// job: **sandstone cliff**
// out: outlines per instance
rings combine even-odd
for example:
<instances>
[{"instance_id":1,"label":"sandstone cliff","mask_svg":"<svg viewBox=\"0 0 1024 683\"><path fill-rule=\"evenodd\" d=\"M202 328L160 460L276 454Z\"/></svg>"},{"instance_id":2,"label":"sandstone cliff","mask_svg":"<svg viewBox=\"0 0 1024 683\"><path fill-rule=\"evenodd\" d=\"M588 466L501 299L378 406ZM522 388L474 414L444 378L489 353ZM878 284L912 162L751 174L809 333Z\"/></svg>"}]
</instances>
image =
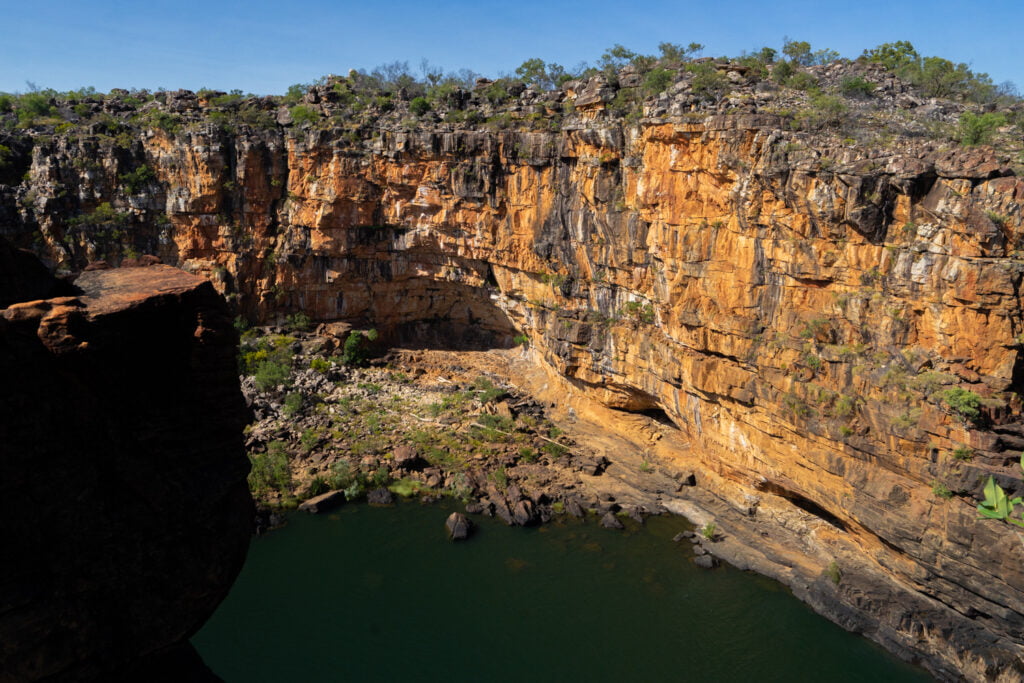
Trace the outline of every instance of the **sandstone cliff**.
<instances>
[{"instance_id":1,"label":"sandstone cliff","mask_svg":"<svg viewBox=\"0 0 1024 683\"><path fill-rule=\"evenodd\" d=\"M235 336L223 302L207 282L167 266L88 272L79 277L74 295L15 302L0 311L0 401L5 417L0 423L0 488L2 492L4 561L0 573L0 681L156 680L196 678L179 670L177 652L224 598L245 558L253 516L241 435L247 416L235 372ZM0 244L0 263L20 262L24 258Z\"/></svg>"},{"instance_id":2,"label":"sandstone cliff","mask_svg":"<svg viewBox=\"0 0 1024 683\"><path fill-rule=\"evenodd\" d=\"M1024 671L1024 544L1006 525L976 520L975 503L989 474L1015 495L1022 493L1015 463L1024 444L1022 409L1021 207L1024 187L1005 157L988 148L965 149L917 136L895 144L880 134L868 144L826 132L792 132L792 115L756 93L711 105L694 100L682 86L644 108L644 116L629 121L608 112L615 90L598 80L568 86L550 102L527 90L514 114L524 127L569 102L577 111L542 130L498 130L425 120L416 125L295 125L282 109L272 125L225 127L202 117L203 104L184 94L168 95L164 106L195 122L173 132L142 124L120 143L99 129L35 140L25 182L7 191L6 211L20 221L10 232L65 269L142 250L206 276L251 319L269 322L301 309L313 318L373 325L392 340L510 342L516 333L528 334L537 359L565 381L566 396L585 396L620 411L661 411L678 429L656 452L661 465L695 473L698 487L745 514L789 528L804 539L790 563L825 570L830 558L878 581L845 581L814 598L797 586L805 574L776 573L835 619L927 664L941 676L1016 680ZM879 84L894 112L916 106L892 79ZM306 101L330 112L330 94L313 89ZM873 118L882 133L902 118Z\"/></svg>"}]
</instances>

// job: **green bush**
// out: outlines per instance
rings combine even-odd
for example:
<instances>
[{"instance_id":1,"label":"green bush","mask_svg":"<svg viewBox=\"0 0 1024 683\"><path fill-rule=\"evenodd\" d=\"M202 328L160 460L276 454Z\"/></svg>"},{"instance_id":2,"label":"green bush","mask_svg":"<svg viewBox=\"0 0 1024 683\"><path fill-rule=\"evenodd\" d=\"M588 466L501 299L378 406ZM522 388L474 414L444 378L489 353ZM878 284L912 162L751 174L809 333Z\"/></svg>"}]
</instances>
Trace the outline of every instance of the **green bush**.
<instances>
[{"instance_id":1,"label":"green bush","mask_svg":"<svg viewBox=\"0 0 1024 683\"><path fill-rule=\"evenodd\" d=\"M329 492L331 489L326 480L317 474L312 480L309 485L306 496L311 498Z\"/></svg>"},{"instance_id":2,"label":"green bush","mask_svg":"<svg viewBox=\"0 0 1024 683\"><path fill-rule=\"evenodd\" d=\"M181 126L181 118L174 114L160 110L152 110L148 116L151 125L173 135L179 131Z\"/></svg>"},{"instance_id":3,"label":"green bush","mask_svg":"<svg viewBox=\"0 0 1024 683\"><path fill-rule=\"evenodd\" d=\"M1006 124L1005 115L998 113L986 113L978 115L966 111L959 119L957 133L957 138L962 146L971 146L989 143L997 128Z\"/></svg>"},{"instance_id":4,"label":"green bush","mask_svg":"<svg viewBox=\"0 0 1024 683\"><path fill-rule=\"evenodd\" d=\"M844 78L839 87L842 94L849 97L871 97L874 93L876 85L858 76Z\"/></svg>"},{"instance_id":5,"label":"green bush","mask_svg":"<svg viewBox=\"0 0 1024 683\"><path fill-rule=\"evenodd\" d=\"M716 102L728 92L730 85L729 80L712 65L707 63L688 64L685 69L695 75L691 83L692 92L703 99Z\"/></svg>"},{"instance_id":6,"label":"green bush","mask_svg":"<svg viewBox=\"0 0 1024 683\"><path fill-rule=\"evenodd\" d=\"M810 74L802 71L800 71L793 74L785 81L785 85L798 90L809 91L818 87L818 80Z\"/></svg>"},{"instance_id":7,"label":"green bush","mask_svg":"<svg viewBox=\"0 0 1024 683\"><path fill-rule=\"evenodd\" d=\"M290 330L294 332L305 332L311 327L311 320L309 316L303 312L298 312L287 317L287 325Z\"/></svg>"},{"instance_id":8,"label":"green bush","mask_svg":"<svg viewBox=\"0 0 1024 683\"><path fill-rule=\"evenodd\" d=\"M974 392L957 387L943 391L939 397L956 413L963 418L972 422L977 422L981 416L980 407L982 402L980 396Z\"/></svg>"},{"instance_id":9,"label":"green bush","mask_svg":"<svg viewBox=\"0 0 1024 683\"><path fill-rule=\"evenodd\" d=\"M410 104L410 112L417 116L421 116L427 113L431 109L431 105L428 99L424 97L415 97Z\"/></svg>"},{"instance_id":10,"label":"green bush","mask_svg":"<svg viewBox=\"0 0 1024 683\"><path fill-rule=\"evenodd\" d=\"M17 114L20 126L29 126L35 123L38 118L51 117L58 114L56 107L50 104L50 95L46 92L30 92L18 97L14 108Z\"/></svg>"},{"instance_id":11,"label":"green bush","mask_svg":"<svg viewBox=\"0 0 1024 683\"><path fill-rule=\"evenodd\" d=\"M776 64L772 72L772 80L781 85L787 83L796 71L793 65L786 61L784 61Z\"/></svg>"},{"instance_id":12,"label":"green bush","mask_svg":"<svg viewBox=\"0 0 1024 683\"><path fill-rule=\"evenodd\" d=\"M643 82L643 90L645 95L649 96L661 93L668 89L672 85L675 73L671 70L662 68L655 68L645 75Z\"/></svg>"},{"instance_id":13,"label":"green bush","mask_svg":"<svg viewBox=\"0 0 1024 683\"><path fill-rule=\"evenodd\" d=\"M259 362L255 369L254 378L257 388L261 391L270 391L275 389L279 386L287 383L290 375L290 366L278 361L272 359L269 359Z\"/></svg>"},{"instance_id":14,"label":"green bush","mask_svg":"<svg viewBox=\"0 0 1024 683\"><path fill-rule=\"evenodd\" d=\"M372 329L365 333L358 331L352 331L347 338L344 344L341 359L344 364L354 366L360 366L365 364L370 357L371 343L377 339L377 331Z\"/></svg>"},{"instance_id":15,"label":"green bush","mask_svg":"<svg viewBox=\"0 0 1024 683\"><path fill-rule=\"evenodd\" d=\"M93 211L87 214L81 214L69 220L68 224L72 226L121 227L126 226L130 221L130 214L116 211L109 202L103 202Z\"/></svg>"},{"instance_id":16,"label":"green bush","mask_svg":"<svg viewBox=\"0 0 1024 683\"><path fill-rule=\"evenodd\" d=\"M304 124L314 125L321 119L317 110L311 107L304 105L297 105L292 107L289 111L294 124L300 126Z\"/></svg>"},{"instance_id":17,"label":"green bush","mask_svg":"<svg viewBox=\"0 0 1024 683\"><path fill-rule=\"evenodd\" d=\"M345 461L338 461L331 465L326 481L331 490L342 490L347 488L353 483L353 477L350 464Z\"/></svg>"},{"instance_id":18,"label":"green bush","mask_svg":"<svg viewBox=\"0 0 1024 683\"><path fill-rule=\"evenodd\" d=\"M936 480L931 482L931 485L933 494L937 497L944 499L951 499L954 493L943 483Z\"/></svg>"},{"instance_id":19,"label":"green bush","mask_svg":"<svg viewBox=\"0 0 1024 683\"><path fill-rule=\"evenodd\" d=\"M707 540L711 541L715 539L717 533L717 529L716 524L712 522L708 522L700 529L701 536Z\"/></svg>"},{"instance_id":20,"label":"green bush","mask_svg":"<svg viewBox=\"0 0 1024 683\"><path fill-rule=\"evenodd\" d=\"M283 493L289 489L292 483L288 457L284 443L279 441L269 443L266 453L249 455L252 468L248 478L250 489L257 493L275 490Z\"/></svg>"},{"instance_id":21,"label":"green bush","mask_svg":"<svg viewBox=\"0 0 1024 683\"><path fill-rule=\"evenodd\" d=\"M134 170L119 176L119 178L124 185L129 194L136 194L147 185L156 180L156 176L152 169L144 164Z\"/></svg>"},{"instance_id":22,"label":"green bush","mask_svg":"<svg viewBox=\"0 0 1024 683\"><path fill-rule=\"evenodd\" d=\"M1008 497L1004 489L995 482L994 477L990 475L983 491L985 500L978 504L977 509L982 518L996 519L1024 527L1024 520L1013 517L1016 506L1022 504L1022 498L1018 496L1012 499ZM1022 472L1024 472L1024 455L1022 455L1020 463Z\"/></svg>"},{"instance_id":23,"label":"green bush","mask_svg":"<svg viewBox=\"0 0 1024 683\"><path fill-rule=\"evenodd\" d=\"M304 399L302 394L297 392L293 392L286 395L284 402L283 409L284 414L288 416L293 416L302 410Z\"/></svg>"},{"instance_id":24,"label":"green bush","mask_svg":"<svg viewBox=\"0 0 1024 683\"><path fill-rule=\"evenodd\" d=\"M953 458L957 460L966 461L973 459L974 453L972 449L968 447L961 446L954 449L952 453Z\"/></svg>"},{"instance_id":25,"label":"green bush","mask_svg":"<svg viewBox=\"0 0 1024 683\"><path fill-rule=\"evenodd\" d=\"M802 110L796 115L795 120L801 130L819 130L831 128L839 128L845 122L848 111L846 104L839 98L834 96L819 93L811 97L810 106Z\"/></svg>"}]
</instances>

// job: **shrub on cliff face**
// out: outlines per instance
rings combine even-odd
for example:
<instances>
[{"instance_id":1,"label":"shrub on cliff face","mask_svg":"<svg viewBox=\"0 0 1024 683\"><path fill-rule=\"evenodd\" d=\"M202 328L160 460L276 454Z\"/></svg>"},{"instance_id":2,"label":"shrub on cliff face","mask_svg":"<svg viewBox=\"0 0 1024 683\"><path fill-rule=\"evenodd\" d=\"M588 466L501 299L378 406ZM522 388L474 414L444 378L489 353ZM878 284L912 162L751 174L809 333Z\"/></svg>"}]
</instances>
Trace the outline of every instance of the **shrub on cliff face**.
<instances>
[{"instance_id":1,"label":"shrub on cliff face","mask_svg":"<svg viewBox=\"0 0 1024 683\"><path fill-rule=\"evenodd\" d=\"M940 396L943 401L955 412L964 419L975 423L981 417L980 408L982 402L980 396L974 392L957 387L942 392Z\"/></svg>"},{"instance_id":2,"label":"shrub on cliff face","mask_svg":"<svg viewBox=\"0 0 1024 683\"><path fill-rule=\"evenodd\" d=\"M67 221L69 226L122 227L130 223L130 217L129 213L119 212L108 202L103 202L93 211L89 213L79 215Z\"/></svg>"},{"instance_id":3,"label":"shrub on cliff face","mask_svg":"<svg viewBox=\"0 0 1024 683\"><path fill-rule=\"evenodd\" d=\"M151 183L156 180L156 176L152 169L147 165L143 164L137 168L124 174L119 175L119 179L123 184L128 194L134 195Z\"/></svg>"},{"instance_id":4,"label":"shrub on cliff face","mask_svg":"<svg viewBox=\"0 0 1024 683\"><path fill-rule=\"evenodd\" d=\"M986 113L978 115L966 111L960 118L958 123L957 138L962 146L971 146L989 143L997 128L1006 123L1006 118L1000 113Z\"/></svg>"}]
</instances>

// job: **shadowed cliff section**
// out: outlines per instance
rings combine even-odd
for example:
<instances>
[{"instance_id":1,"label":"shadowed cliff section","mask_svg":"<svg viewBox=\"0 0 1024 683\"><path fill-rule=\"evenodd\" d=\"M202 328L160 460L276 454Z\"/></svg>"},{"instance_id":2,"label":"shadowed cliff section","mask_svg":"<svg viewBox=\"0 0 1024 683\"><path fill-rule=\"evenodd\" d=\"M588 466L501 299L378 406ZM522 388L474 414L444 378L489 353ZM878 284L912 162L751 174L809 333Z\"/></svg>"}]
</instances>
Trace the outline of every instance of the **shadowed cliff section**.
<instances>
[{"instance_id":1,"label":"shadowed cliff section","mask_svg":"<svg viewBox=\"0 0 1024 683\"><path fill-rule=\"evenodd\" d=\"M0 310L0 401L0 491L4 522L0 535L5 557L0 573L0 681L47 680L160 680L177 666L183 646L226 595L245 558L253 518L241 432L248 418L235 371L236 338L222 300L209 283L167 266L88 272L77 279L78 295L19 303Z\"/></svg>"}]
</instances>

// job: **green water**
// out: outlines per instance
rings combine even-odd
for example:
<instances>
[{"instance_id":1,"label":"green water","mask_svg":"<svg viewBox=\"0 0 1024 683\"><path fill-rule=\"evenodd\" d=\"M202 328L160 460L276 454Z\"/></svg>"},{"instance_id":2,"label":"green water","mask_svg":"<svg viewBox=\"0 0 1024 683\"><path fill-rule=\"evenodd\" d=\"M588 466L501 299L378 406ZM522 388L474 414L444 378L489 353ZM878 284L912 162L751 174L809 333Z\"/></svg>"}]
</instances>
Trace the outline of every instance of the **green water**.
<instances>
[{"instance_id":1,"label":"green water","mask_svg":"<svg viewBox=\"0 0 1024 683\"><path fill-rule=\"evenodd\" d=\"M469 542L452 543L446 540L443 524L448 508L407 503L389 509L347 506L331 516L295 515L287 527L254 541L245 567L226 602L192 641L210 667L228 682L345 681L798 681L928 681L930 677L816 615L774 581L726 567L709 572L692 566L690 544L670 541L686 525L680 518L655 518L625 533L602 529L591 519L583 523L570 520L538 529L509 528L494 520L475 518L479 529Z\"/></svg>"}]
</instances>

